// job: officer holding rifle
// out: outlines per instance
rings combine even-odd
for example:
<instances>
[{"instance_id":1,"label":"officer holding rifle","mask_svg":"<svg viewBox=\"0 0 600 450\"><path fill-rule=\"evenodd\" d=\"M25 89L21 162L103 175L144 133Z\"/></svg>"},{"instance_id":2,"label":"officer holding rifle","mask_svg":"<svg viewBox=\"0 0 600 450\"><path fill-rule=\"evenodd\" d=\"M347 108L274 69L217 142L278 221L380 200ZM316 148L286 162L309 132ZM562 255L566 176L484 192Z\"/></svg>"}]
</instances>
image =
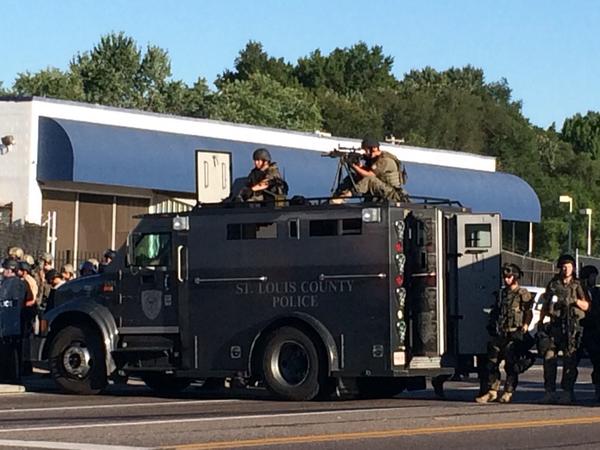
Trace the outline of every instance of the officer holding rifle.
<instances>
[{"instance_id":1,"label":"officer holding rifle","mask_svg":"<svg viewBox=\"0 0 600 450\"><path fill-rule=\"evenodd\" d=\"M351 172L340 184L334 194L332 203L343 203L345 198L359 195L377 199L401 202L408 201L408 197L404 191L403 186L406 180L406 174L400 161L392 154L381 150L379 142L372 138L364 138L360 146L364 151L365 163L361 164L356 162L350 162Z\"/></svg>"},{"instance_id":2,"label":"officer holding rifle","mask_svg":"<svg viewBox=\"0 0 600 450\"><path fill-rule=\"evenodd\" d=\"M575 275L576 260L570 255L561 255L558 260L557 266L559 273L551 280L546 289L539 321L537 337L539 354L543 356L544 382L545 393L541 403L552 403L556 401L563 404L571 404L574 400L574 387L578 373L577 369L578 351L581 342L582 332L580 321L585 317L585 313L589 308L589 302L580 282ZM561 384L562 391L560 396L556 397L557 358L560 350L563 355L563 370ZM550 323L543 323L545 317L550 317Z\"/></svg>"}]
</instances>

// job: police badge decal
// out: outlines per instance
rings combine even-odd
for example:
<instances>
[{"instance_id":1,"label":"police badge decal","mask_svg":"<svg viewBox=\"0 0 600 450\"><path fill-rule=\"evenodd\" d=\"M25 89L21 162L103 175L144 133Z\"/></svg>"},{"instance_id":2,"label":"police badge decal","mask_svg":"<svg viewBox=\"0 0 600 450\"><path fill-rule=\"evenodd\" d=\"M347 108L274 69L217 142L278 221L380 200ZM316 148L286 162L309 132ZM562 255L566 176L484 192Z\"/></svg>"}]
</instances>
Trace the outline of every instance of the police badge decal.
<instances>
[{"instance_id":1,"label":"police badge decal","mask_svg":"<svg viewBox=\"0 0 600 450\"><path fill-rule=\"evenodd\" d=\"M162 308L162 291L156 290L147 290L141 292L141 303L142 309L145 315L148 319L152 320L156 319L159 315Z\"/></svg>"}]
</instances>

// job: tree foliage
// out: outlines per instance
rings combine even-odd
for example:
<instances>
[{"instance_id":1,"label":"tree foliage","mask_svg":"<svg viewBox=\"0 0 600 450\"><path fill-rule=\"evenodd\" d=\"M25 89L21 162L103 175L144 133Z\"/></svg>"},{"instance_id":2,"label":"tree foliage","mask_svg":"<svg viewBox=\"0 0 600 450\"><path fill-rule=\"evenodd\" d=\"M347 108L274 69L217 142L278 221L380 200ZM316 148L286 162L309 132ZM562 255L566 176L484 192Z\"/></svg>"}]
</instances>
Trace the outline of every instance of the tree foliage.
<instances>
[{"instance_id":1,"label":"tree foliage","mask_svg":"<svg viewBox=\"0 0 600 450\"><path fill-rule=\"evenodd\" d=\"M572 117L565 120L562 130L562 138L567 142L571 143L574 149L578 153L586 153L596 160L600 159L600 113L589 111L584 117L579 113Z\"/></svg>"},{"instance_id":2,"label":"tree foliage","mask_svg":"<svg viewBox=\"0 0 600 450\"><path fill-rule=\"evenodd\" d=\"M215 95L210 113L211 118L234 122L276 127L281 128L313 131L321 126L321 117L318 106L308 93L298 88L284 86L277 81L264 74L254 73L246 80L237 80L223 84L220 91Z\"/></svg>"}]
</instances>

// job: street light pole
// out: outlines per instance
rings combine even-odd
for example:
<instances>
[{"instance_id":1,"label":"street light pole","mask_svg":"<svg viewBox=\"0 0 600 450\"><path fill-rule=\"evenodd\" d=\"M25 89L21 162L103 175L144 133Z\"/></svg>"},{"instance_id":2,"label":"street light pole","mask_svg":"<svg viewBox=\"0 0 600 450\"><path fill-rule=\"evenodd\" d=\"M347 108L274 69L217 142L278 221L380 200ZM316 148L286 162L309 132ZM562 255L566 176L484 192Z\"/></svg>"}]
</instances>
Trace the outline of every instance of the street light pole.
<instances>
[{"instance_id":1,"label":"street light pole","mask_svg":"<svg viewBox=\"0 0 600 450\"><path fill-rule=\"evenodd\" d=\"M587 215L588 219L587 236L587 255L591 257L592 247L591 233L592 215L592 209L590 208L587 208L579 210L580 214L585 215Z\"/></svg>"},{"instance_id":2,"label":"street light pole","mask_svg":"<svg viewBox=\"0 0 600 450\"><path fill-rule=\"evenodd\" d=\"M561 195L559 198L559 202L563 203L567 203L569 204L568 229L568 251L571 252L572 250L572 221L573 203L573 199L571 196L567 195Z\"/></svg>"}]
</instances>

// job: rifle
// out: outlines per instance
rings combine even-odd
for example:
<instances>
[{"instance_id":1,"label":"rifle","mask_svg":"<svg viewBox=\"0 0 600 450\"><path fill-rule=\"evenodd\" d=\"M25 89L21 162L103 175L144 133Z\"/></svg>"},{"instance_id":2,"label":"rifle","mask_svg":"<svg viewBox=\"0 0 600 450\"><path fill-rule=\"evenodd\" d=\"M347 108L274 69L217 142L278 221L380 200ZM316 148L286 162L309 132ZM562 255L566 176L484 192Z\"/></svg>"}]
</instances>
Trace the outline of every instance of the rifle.
<instances>
[{"instance_id":1,"label":"rifle","mask_svg":"<svg viewBox=\"0 0 600 450\"><path fill-rule=\"evenodd\" d=\"M363 158L365 153L362 149L353 147L343 147L338 145L338 147L329 152L323 153L321 157L339 158L340 162L347 165L351 166L353 164L360 164L360 162Z\"/></svg>"}]
</instances>

